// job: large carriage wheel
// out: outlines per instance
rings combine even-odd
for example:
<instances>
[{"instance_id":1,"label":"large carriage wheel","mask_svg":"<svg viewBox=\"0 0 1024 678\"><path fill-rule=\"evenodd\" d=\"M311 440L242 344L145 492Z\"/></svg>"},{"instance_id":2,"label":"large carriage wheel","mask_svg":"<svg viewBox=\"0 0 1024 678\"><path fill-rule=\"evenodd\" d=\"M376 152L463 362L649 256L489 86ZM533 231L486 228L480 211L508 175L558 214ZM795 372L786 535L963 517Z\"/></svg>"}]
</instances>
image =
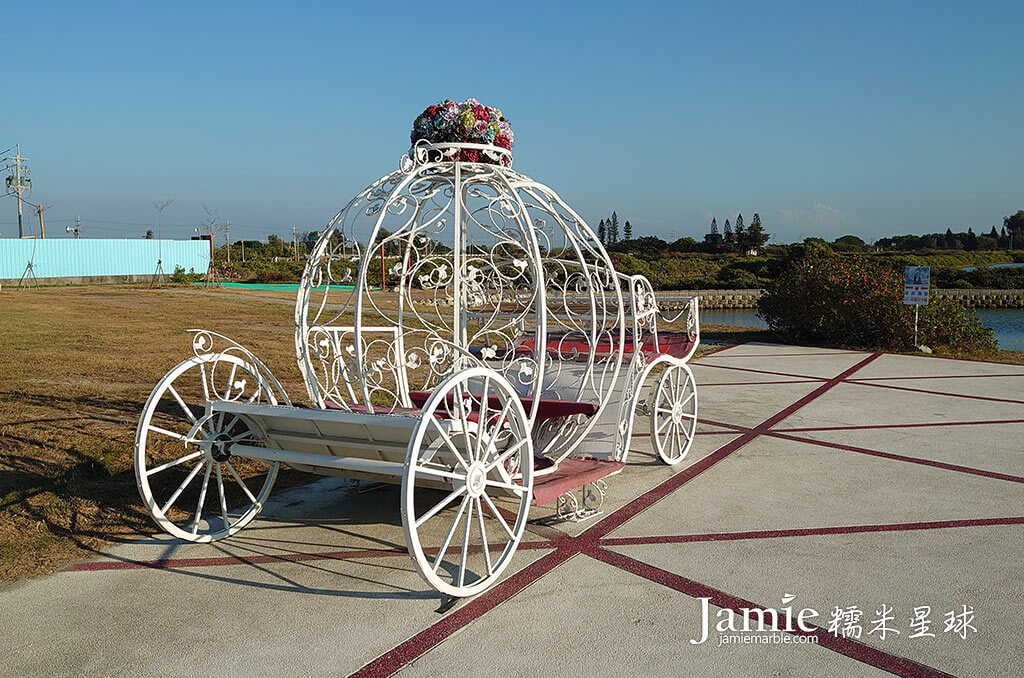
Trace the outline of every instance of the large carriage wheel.
<instances>
[{"instance_id":1,"label":"large carriage wheel","mask_svg":"<svg viewBox=\"0 0 1024 678\"><path fill-rule=\"evenodd\" d=\"M223 413L206 415L207 401L218 400L277 404L269 385L254 366L234 354L202 354L188 359L168 372L150 394L138 424L135 448L135 472L140 495L156 523L171 535L192 542L211 542L230 536L243 528L259 513L275 481L280 464L231 457L229 449L233 443L261 445L262 433L246 418Z\"/></svg>"},{"instance_id":2,"label":"large carriage wheel","mask_svg":"<svg viewBox=\"0 0 1024 678\"><path fill-rule=\"evenodd\" d=\"M658 454L665 463L672 465L679 463L686 455L693 441L697 418L697 400L695 379L688 365L672 365L663 374L656 387L651 416L651 436Z\"/></svg>"},{"instance_id":3,"label":"large carriage wheel","mask_svg":"<svg viewBox=\"0 0 1024 678\"><path fill-rule=\"evenodd\" d=\"M525 530L533 483L533 446L528 420L521 402L512 385L501 374L484 367L472 367L453 375L440 384L428 399L408 447L402 491L402 520L408 547L419 574L436 590L454 596L470 596L485 590L497 580L510 561Z\"/></svg>"}]
</instances>

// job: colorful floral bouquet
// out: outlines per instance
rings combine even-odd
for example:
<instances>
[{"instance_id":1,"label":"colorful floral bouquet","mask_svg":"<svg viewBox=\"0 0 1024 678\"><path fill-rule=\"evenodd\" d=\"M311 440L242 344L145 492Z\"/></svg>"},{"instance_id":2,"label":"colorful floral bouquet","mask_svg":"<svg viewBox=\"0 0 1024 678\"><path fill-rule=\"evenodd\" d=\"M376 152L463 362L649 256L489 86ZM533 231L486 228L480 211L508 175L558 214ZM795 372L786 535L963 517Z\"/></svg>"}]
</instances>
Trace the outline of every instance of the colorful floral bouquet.
<instances>
[{"instance_id":1,"label":"colorful floral bouquet","mask_svg":"<svg viewBox=\"0 0 1024 678\"><path fill-rule=\"evenodd\" d=\"M461 103L448 99L436 105L429 106L414 122L411 138L413 144L422 139L432 143L469 143L491 145L510 151L514 138L511 126L500 110L482 105L475 99L471 98ZM474 149L462 149L453 159L468 162L482 162L494 164L508 164L508 159L505 155L490 154Z\"/></svg>"}]
</instances>

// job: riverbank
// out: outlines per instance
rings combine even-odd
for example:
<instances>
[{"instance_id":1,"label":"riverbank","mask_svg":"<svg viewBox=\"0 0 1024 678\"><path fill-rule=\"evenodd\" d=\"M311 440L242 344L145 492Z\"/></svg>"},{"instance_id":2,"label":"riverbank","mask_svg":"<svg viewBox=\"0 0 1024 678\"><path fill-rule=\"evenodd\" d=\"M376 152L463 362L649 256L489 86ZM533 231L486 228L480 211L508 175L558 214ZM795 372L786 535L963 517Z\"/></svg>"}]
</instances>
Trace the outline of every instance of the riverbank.
<instances>
[{"instance_id":1,"label":"riverbank","mask_svg":"<svg viewBox=\"0 0 1024 678\"><path fill-rule=\"evenodd\" d=\"M660 305L666 310L674 310L683 306L682 297L699 296L702 309L752 309L757 307L757 301L763 293L763 289L735 289L731 290L713 289L697 290L662 291L656 293ZM931 294L936 298L949 298L959 302L968 308L999 308L1024 309L1024 289L932 289Z\"/></svg>"}]
</instances>

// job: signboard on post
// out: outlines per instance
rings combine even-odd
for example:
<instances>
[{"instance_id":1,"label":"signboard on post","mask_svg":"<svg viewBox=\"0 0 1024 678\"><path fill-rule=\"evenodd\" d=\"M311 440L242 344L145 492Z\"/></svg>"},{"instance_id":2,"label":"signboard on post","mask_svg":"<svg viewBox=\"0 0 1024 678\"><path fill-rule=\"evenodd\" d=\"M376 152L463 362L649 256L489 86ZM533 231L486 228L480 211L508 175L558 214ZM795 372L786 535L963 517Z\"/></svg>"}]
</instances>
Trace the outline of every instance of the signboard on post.
<instances>
[{"instance_id":1,"label":"signboard on post","mask_svg":"<svg viewBox=\"0 0 1024 678\"><path fill-rule=\"evenodd\" d=\"M930 268L921 266L907 266L905 270L904 304L919 305L927 305L929 297L930 273Z\"/></svg>"}]
</instances>

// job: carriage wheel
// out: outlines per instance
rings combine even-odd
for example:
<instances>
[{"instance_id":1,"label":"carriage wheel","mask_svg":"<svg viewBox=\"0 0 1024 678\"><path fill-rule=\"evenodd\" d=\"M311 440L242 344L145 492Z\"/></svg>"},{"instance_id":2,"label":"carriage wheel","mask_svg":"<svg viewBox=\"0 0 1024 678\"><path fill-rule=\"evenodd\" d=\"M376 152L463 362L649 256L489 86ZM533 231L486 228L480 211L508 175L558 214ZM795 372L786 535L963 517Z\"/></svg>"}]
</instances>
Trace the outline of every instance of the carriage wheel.
<instances>
[{"instance_id":1,"label":"carriage wheel","mask_svg":"<svg viewBox=\"0 0 1024 678\"><path fill-rule=\"evenodd\" d=\"M276 478L279 464L232 457L228 449L233 442L260 445L263 435L248 419L224 413L206 414L206 403L212 400L223 400L277 404L266 380L260 377L256 368L234 354L207 354L187 359L168 372L150 394L138 424L135 448L135 472L140 495L156 523L170 535L192 542L211 542L230 536L244 527L260 512Z\"/></svg>"},{"instance_id":2,"label":"carriage wheel","mask_svg":"<svg viewBox=\"0 0 1024 678\"><path fill-rule=\"evenodd\" d=\"M686 455L693 441L697 418L697 400L695 379L688 365L672 365L663 374L656 387L651 416L651 436L658 454L665 463L672 465L679 463Z\"/></svg>"},{"instance_id":3,"label":"carriage wheel","mask_svg":"<svg viewBox=\"0 0 1024 678\"><path fill-rule=\"evenodd\" d=\"M521 402L512 385L500 374L485 367L474 367L455 374L439 385L425 404L407 452L402 491L402 520L408 547L419 574L437 591L459 597L475 595L495 583L510 561L525 529L533 484L533 446L528 420ZM439 482L445 488L438 493Z\"/></svg>"}]
</instances>

